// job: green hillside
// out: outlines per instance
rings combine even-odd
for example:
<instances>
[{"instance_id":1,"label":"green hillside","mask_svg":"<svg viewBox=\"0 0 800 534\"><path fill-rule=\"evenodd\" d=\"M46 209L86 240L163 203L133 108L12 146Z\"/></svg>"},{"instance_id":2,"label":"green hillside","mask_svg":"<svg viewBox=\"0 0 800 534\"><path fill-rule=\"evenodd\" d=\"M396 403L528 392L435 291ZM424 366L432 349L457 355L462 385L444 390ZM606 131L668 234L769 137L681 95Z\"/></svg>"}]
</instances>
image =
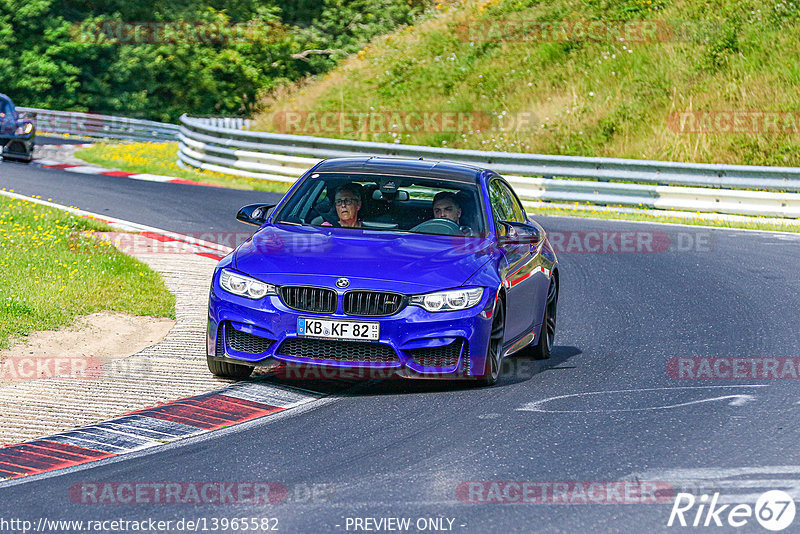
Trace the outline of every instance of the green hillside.
<instances>
[{"instance_id":1,"label":"green hillside","mask_svg":"<svg viewBox=\"0 0 800 534\"><path fill-rule=\"evenodd\" d=\"M672 0L493 0L486 2L465 1L452 5L438 5L439 10L413 26L379 38L326 75L313 76L302 83L276 88L263 102L256 128L269 131L287 131L287 112L293 112L295 133L434 146L588 156L607 156L682 161L800 166L800 8L796 1ZM411 111L460 112L473 119L471 131L439 120L438 126L398 125ZM383 112L386 127L381 130L380 121L358 132L359 121L343 121L359 115L371 117ZM333 122L324 123L324 111L336 112Z\"/></svg>"}]
</instances>

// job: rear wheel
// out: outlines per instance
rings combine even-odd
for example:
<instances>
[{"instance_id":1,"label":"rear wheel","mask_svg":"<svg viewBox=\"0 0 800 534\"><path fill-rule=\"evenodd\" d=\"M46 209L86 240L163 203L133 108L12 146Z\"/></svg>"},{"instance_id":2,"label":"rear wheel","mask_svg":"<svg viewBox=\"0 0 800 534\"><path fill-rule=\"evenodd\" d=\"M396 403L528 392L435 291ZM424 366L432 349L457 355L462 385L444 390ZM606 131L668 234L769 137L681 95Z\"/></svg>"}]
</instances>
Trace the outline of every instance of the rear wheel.
<instances>
[{"instance_id":1,"label":"rear wheel","mask_svg":"<svg viewBox=\"0 0 800 534\"><path fill-rule=\"evenodd\" d=\"M554 275L550 282L542 325L539 334L538 343L530 349L530 354L533 359L546 359L550 357L554 341L557 314L558 286Z\"/></svg>"},{"instance_id":2,"label":"rear wheel","mask_svg":"<svg viewBox=\"0 0 800 534\"><path fill-rule=\"evenodd\" d=\"M495 309L486 357L483 376L477 379L478 386L490 386L496 383L499 376L501 361L501 354L504 336L505 322L505 313L503 301L498 299Z\"/></svg>"},{"instance_id":3,"label":"rear wheel","mask_svg":"<svg viewBox=\"0 0 800 534\"><path fill-rule=\"evenodd\" d=\"M235 379L243 379L249 377L253 371L254 367L250 366L225 362L221 362L207 355L207 362L210 372L216 376Z\"/></svg>"}]
</instances>

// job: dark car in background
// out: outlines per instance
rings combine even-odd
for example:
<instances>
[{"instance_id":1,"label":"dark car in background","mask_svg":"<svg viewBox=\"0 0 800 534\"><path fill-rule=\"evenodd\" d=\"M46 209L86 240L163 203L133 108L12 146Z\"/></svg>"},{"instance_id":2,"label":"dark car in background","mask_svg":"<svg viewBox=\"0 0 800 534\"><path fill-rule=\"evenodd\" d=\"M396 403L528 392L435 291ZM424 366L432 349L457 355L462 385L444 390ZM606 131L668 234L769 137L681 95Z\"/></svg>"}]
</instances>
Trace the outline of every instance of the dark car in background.
<instances>
[{"instance_id":1,"label":"dark car in background","mask_svg":"<svg viewBox=\"0 0 800 534\"><path fill-rule=\"evenodd\" d=\"M3 159L26 162L32 161L33 157L36 133L36 126L33 119L18 113L11 99L4 94L0 94L0 153Z\"/></svg>"}]
</instances>

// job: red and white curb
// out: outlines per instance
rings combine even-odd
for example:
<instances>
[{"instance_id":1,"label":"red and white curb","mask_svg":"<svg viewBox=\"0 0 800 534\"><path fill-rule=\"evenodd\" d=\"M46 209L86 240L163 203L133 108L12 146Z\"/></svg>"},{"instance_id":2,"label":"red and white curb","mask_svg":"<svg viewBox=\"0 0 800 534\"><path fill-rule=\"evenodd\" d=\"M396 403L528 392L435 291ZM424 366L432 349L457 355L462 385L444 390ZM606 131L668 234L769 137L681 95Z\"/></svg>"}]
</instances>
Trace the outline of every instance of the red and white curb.
<instances>
[{"instance_id":1,"label":"red and white curb","mask_svg":"<svg viewBox=\"0 0 800 534\"><path fill-rule=\"evenodd\" d=\"M341 391L349 385L344 381L331 380L318 382L313 391L261 381L238 382L220 390L173 401L155 407L138 410L110 420L18 444L0 448L0 481L9 480L75 466L164 444L255 419L273 415Z\"/></svg>"},{"instance_id":2,"label":"red and white curb","mask_svg":"<svg viewBox=\"0 0 800 534\"><path fill-rule=\"evenodd\" d=\"M179 244L181 249L185 252L216 260L220 260L232 251L231 247L211 242L153 227L97 214L76 208L65 206L33 197L23 195L2 189L0 195L8 197L23 200L68 212L82 217L91 218L104 223L117 230L140 233L144 237L165 243L172 243Z\"/></svg>"},{"instance_id":3,"label":"red and white curb","mask_svg":"<svg viewBox=\"0 0 800 534\"><path fill-rule=\"evenodd\" d=\"M55 160L45 159L34 159L33 162L40 165L42 168L60 170L82 174L91 174L127 178L136 180L167 183L213 187L225 187L221 185L200 182L167 176L144 173L132 173L123 171L113 170L91 165L85 165L59 162ZM90 145L69 145L72 146L92 146Z\"/></svg>"},{"instance_id":4,"label":"red and white curb","mask_svg":"<svg viewBox=\"0 0 800 534\"><path fill-rule=\"evenodd\" d=\"M340 392L353 384L343 379L315 380L309 389L276 383L270 378L259 377L253 380L239 382L215 391L172 401L153 407L138 410L101 423L90 425L21 443L0 448L0 481L15 479L79 465L152 447L282 412ZM232 251L230 247L123 220L108 217L7 191L0 190L1 195L59 209L84 217L92 217L120 230L140 232L143 236L161 241L175 241L194 248L194 254L217 259Z\"/></svg>"}]
</instances>

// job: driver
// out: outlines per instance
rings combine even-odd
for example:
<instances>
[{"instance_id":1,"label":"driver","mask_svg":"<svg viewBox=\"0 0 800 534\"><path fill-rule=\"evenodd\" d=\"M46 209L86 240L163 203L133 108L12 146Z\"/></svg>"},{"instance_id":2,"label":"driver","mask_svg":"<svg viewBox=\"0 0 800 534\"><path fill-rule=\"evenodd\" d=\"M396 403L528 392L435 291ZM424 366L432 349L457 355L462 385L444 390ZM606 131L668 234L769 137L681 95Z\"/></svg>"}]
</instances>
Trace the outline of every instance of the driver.
<instances>
[{"instance_id":1,"label":"driver","mask_svg":"<svg viewBox=\"0 0 800 534\"><path fill-rule=\"evenodd\" d=\"M434 218L441 219L447 219L459 225L461 231L466 234L472 232L468 226L462 226L460 220L462 213L462 209L458 200L454 193L446 191L442 191L435 195L433 201L433 210Z\"/></svg>"},{"instance_id":2,"label":"driver","mask_svg":"<svg viewBox=\"0 0 800 534\"><path fill-rule=\"evenodd\" d=\"M436 194L433 200L433 208L434 218L441 218L448 219L458 224L462 213L462 210L454 193L444 191Z\"/></svg>"}]
</instances>

